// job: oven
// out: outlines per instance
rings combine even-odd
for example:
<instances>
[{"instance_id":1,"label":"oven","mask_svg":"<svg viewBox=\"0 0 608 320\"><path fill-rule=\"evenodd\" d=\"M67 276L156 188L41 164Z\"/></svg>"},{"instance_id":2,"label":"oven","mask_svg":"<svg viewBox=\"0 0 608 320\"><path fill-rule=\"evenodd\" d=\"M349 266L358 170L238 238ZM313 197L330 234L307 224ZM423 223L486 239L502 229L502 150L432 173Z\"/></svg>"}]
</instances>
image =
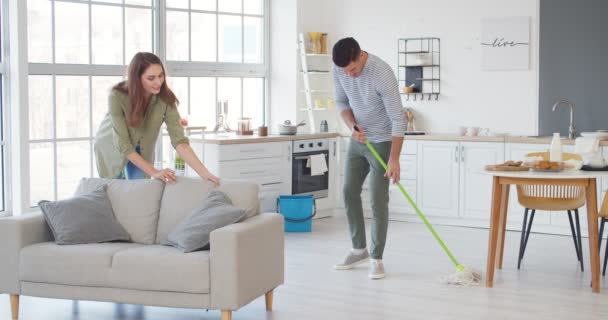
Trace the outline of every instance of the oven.
<instances>
[{"instance_id":1,"label":"oven","mask_svg":"<svg viewBox=\"0 0 608 320\"><path fill-rule=\"evenodd\" d=\"M329 139L312 139L308 140L299 140L293 141L292 168L292 195L305 194L312 194L315 199L324 198L328 198L329 175ZM309 160L311 155L323 154L328 167L328 171L323 174L317 175L311 175L311 167Z\"/></svg>"}]
</instances>

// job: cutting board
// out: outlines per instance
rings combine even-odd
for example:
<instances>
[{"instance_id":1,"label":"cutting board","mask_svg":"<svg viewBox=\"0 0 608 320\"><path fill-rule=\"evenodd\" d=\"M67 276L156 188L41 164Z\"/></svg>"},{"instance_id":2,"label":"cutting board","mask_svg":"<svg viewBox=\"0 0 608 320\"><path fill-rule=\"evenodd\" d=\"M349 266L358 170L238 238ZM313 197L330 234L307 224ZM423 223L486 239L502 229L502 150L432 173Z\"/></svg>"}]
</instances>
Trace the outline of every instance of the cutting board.
<instances>
[{"instance_id":1,"label":"cutting board","mask_svg":"<svg viewBox=\"0 0 608 320\"><path fill-rule=\"evenodd\" d=\"M530 167L518 166L496 165L487 165L486 164L485 169L489 171L511 171L515 172L520 171L528 171Z\"/></svg>"}]
</instances>

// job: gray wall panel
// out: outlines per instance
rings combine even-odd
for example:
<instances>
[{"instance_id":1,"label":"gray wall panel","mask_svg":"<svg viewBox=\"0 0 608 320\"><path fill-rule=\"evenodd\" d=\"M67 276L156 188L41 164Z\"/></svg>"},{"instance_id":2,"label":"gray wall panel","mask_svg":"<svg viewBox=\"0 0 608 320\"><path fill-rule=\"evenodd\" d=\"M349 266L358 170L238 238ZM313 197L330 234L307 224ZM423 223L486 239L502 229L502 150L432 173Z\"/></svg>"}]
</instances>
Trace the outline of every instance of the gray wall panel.
<instances>
[{"instance_id":1,"label":"gray wall panel","mask_svg":"<svg viewBox=\"0 0 608 320\"><path fill-rule=\"evenodd\" d=\"M559 131L563 136L568 134L569 111L565 108L552 112L551 108L554 102L563 98L576 103L575 118L575 125L578 132L608 129L608 0L540 0L540 48L539 71L539 131L541 135L547 135Z\"/></svg>"}]
</instances>

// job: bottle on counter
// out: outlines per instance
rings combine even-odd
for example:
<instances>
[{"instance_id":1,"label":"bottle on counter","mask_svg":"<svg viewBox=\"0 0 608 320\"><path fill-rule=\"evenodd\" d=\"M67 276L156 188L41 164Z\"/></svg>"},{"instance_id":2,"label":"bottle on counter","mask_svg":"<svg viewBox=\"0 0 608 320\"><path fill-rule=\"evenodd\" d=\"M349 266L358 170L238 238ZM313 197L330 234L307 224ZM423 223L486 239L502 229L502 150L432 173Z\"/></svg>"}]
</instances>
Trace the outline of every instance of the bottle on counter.
<instances>
[{"instance_id":1,"label":"bottle on counter","mask_svg":"<svg viewBox=\"0 0 608 320\"><path fill-rule=\"evenodd\" d=\"M322 120L320 124L320 132L327 132L329 131L328 122L326 120Z\"/></svg>"},{"instance_id":2,"label":"bottle on counter","mask_svg":"<svg viewBox=\"0 0 608 320\"><path fill-rule=\"evenodd\" d=\"M556 133L553 134L553 138L551 142L550 149L550 161L562 161L562 146L561 141L560 134L556 132Z\"/></svg>"}]
</instances>

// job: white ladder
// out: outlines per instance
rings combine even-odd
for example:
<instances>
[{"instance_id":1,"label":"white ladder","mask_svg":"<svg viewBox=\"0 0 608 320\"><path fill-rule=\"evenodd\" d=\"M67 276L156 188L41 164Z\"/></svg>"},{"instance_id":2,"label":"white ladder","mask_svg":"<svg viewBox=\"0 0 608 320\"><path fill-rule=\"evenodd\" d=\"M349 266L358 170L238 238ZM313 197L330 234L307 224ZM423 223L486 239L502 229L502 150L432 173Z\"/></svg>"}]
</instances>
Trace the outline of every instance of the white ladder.
<instances>
[{"instance_id":1,"label":"white ladder","mask_svg":"<svg viewBox=\"0 0 608 320\"><path fill-rule=\"evenodd\" d=\"M304 33L299 33L298 46L299 46L301 62L302 73L304 86L304 91L306 99L306 109L308 114L310 130L310 133L316 133L316 126L314 118L312 92L310 84L306 48L304 37Z\"/></svg>"}]
</instances>

